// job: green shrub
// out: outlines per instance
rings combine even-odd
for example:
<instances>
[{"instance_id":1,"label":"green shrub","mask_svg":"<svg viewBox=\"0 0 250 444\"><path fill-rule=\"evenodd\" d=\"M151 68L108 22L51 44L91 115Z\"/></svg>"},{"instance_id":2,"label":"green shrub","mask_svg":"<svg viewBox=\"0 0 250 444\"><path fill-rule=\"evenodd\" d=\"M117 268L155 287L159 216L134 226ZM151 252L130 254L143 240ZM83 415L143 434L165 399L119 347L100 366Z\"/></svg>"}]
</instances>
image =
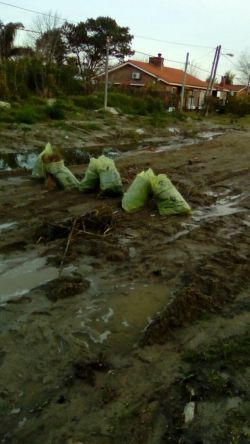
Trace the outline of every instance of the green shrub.
<instances>
[{"instance_id":1,"label":"green shrub","mask_svg":"<svg viewBox=\"0 0 250 444\"><path fill-rule=\"evenodd\" d=\"M15 112L14 118L17 123L21 123L32 124L39 120L39 116L35 108L26 106L16 111Z\"/></svg>"},{"instance_id":2,"label":"green shrub","mask_svg":"<svg viewBox=\"0 0 250 444\"><path fill-rule=\"evenodd\" d=\"M235 96L237 97L232 97L229 99L227 104L225 108L225 111L236 115L240 117L242 117L250 114L250 97L248 96L238 96L240 97Z\"/></svg>"},{"instance_id":3,"label":"green shrub","mask_svg":"<svg viewBox=\"0 0 250 444\"><path fill-rule=\"evenodd\" d=\"M28 103L32 105L37 106L45 105L46 103L46 99L43 98L39 96L30 96L28 99Z\"/></svg>"},{"instance_id":4,"label":"green shrub","mask_svg":"<svg viewBox=\"0 0 250 444\"><path fill-rule=\"evenodd\" d=\"M45 111L47 116L52 119L55 120L61 120L65 118L65 113L63 105L60 101L56 101L53 105L50 105L46 106Z\"/></svg>"},{"instance_id":5,"label":"green shrub","mask_svg":"<svg viewBox=\"0 0 250 444\"><path fill-rule=\"evenodd\" d=\"M103 94L91 94L93 95L79 96L72 96L71 99L75 106L86 109L93 110L100 108L103 106L104 100Z\"/></svg>"},{"instance_id":6,"label":"green shrub","mask_svg":"<svg viewBox=\"0 0 250 444\"><path fill-rule=\"evenodd\" d=\"M0 108L0 122L12 123L14 121L13 112L11 109L4 109Z\"/></svg>"},{"instance_id":7,"label":"green shrub","mask_svg":"<svg viewBox=\"0 0 250 444\"><path fill-rule=\"evenodd\" d=\"M100 125L96 124L98 123L92 122L86 122L88 123L83 123L81 126L84 130L89 131L100 130Z\"/></svg>"}]
</instances>

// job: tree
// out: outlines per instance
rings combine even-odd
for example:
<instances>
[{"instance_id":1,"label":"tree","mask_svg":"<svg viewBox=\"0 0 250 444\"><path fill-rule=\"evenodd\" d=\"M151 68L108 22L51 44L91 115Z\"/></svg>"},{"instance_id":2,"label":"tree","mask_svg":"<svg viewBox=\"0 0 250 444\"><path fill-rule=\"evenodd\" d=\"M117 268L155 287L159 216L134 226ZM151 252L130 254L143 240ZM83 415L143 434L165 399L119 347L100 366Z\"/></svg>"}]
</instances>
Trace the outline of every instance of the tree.
<instances>
[{"instance_id":1,"label":"tree","mask_svg":"<svg viewBox=\"0 0 250 444\"><path fill-rule=\"evenodd\" d=\"M18 29L23 29L24 27L22 23L13 23L11 22L5 25L0 21L0 61L6 60L12 57L20 56L31 52L31 48L25 47L15 47L14 43L16 35Z\"/></svg>"},{"instance_id":2,"label":"tree","mask_svg":"<svg viewBox=\"0 0 250 444\"><path fill-rule=\"evenodd\" d=\"M235 74L230 71L226 71L224 75L225 76L222 76L221 84L224 85L232 85L235 77Z\"/></svg>"},{"instance_id":3,"label":"tree","mask_svg":"<svg viewBox=\"0 0 250 444\"><path fill-rule=\"evenodd\" d=\"M66 55L66 46L62 36L62 32L61 28L53 28L55 29L48 30L41 35L36 41L36 52L49 64L55 61L57 64L61 64L64 62Z\"/></svg>"},{"instance_id":4,"label":"tree","mask_svg":"<svg viewBox=\"0 0 250 444\"><path fill-rule=\"evenodd\" d=\"M248 49L241 53L241 54L238 61L238 71L241 73L242 79L241 79L244 84L248 84L250 76L250 49Z\"/></svg>"},{"instance_id":5,"label":"tree","mask_svg":"<svg viewBox=\"0 0 250 444\"><path fill-rule=\"evenodd\" d=\"M129 32L129 27L120 27L115 20L109 17L99 17L96 19L89 19L85 22L81 22L76 25L69 23L65 23L63 30L67 47L68 54L74 54L76 58L79 72L87 81L95 74L104 68L105 62L107 38L109 37L109 54L116 56L116 55L123 56L133 54L131 48L131 44L133 37Z\"/></svg>"},{"instance_id":6,"label":"tree","mask_svg":"<svg viewBox=\"0 0 250 444\"><path fill-rule=\"evenodd\" d=\"M188 65L188 69L187 70L188 74L193 75L191 76L197 77L198 75L198 71L200 70L200 66L198 64L197 65L193 59Z\"/></svg>"}]
</instances>

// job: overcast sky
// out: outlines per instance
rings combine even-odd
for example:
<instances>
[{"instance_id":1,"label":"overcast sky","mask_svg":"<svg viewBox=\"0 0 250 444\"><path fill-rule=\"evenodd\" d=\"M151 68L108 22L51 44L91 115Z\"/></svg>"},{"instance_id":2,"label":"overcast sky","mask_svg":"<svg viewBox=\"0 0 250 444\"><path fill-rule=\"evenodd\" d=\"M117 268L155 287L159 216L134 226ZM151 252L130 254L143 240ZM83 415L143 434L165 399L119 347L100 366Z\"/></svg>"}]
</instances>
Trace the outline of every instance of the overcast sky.
<instances>
[{"instance_id":1,"label":"overcast sky","mask_svg":"<svg viewBox=\"0 0 250 444\"><path fill-rule=\"evenodd\" d=\"M161 52L165 60L165 65L182 69L185 61L186 53L190 52L190 60L201 69L196 71L197 76L204 79L208 76L213 59L215 48L218 44L222 44L222 54L233 53L234 57L222 55L218 69L218 77L228 70L236 72L236 67L240 53L250 47L250 0L114 0L44 0L40 2L32 0L11 0L4 2L16 6L39 11L56 13L62 18L74 22L84 21L88 18L95 18L99 16L109 16L115 19L120 26L128 26L134 36L133 45L137 58L146 59L142 53L153 55ZM5 23L12 21L22 22L26 28L31 29L36 14L11 7L0 2L0 19ZM19 40L23 39L19 33Z\"/></svg>"}]
</instances>

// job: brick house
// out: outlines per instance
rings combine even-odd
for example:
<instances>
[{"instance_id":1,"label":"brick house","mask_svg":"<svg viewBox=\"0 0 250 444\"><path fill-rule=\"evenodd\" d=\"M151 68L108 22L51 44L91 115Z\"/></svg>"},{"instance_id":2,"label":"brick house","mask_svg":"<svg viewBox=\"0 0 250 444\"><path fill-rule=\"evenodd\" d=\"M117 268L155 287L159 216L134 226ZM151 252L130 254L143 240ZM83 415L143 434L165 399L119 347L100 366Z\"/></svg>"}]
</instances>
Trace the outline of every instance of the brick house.
<instances>
[{"instance_id":1,"label":"brick house","mask_svg":"<svg viewBox=\"0 0 250 444\"><path fill-rule=\"evenodd\" d=\"M250 94L250 90L249 86L245 85L237 84L227 84L225 83L225 79L222 75L221 81L219 84L215 84L213 92L213 95L221 100L225 104L228 98L234 96L246 96Z\"/></svg>"},{"instance_id":2,"label":"brick house","mask_svg":"<svg viewBox=\"0 0 250 444\"><path fill-rule=\"evenodd\" d=\"M109 80L109 85L113 87L120 87L130 89L139 89L160 95L164 100L167 106L178 106L184 77L184 71L179 69L172 68L164 66L164 58L159 54L155 57L150 57L148 63L134 60L129 60L109 70L108 76ZM202 107L204 100L207 87L207 83L187 73L185 85L185 96L184 107L187 109L198 109ZM103 78L104 74L99 77Z\"/></svg>"}]
</instances>

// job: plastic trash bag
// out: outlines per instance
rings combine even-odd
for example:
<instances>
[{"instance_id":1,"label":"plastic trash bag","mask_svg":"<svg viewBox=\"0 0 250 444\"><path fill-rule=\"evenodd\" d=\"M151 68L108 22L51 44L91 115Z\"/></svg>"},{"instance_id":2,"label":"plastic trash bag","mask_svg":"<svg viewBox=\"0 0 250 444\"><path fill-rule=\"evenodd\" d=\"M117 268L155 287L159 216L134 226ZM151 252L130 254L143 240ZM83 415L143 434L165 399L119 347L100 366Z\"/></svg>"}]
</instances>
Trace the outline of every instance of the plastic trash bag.
<instances>
[{"instance_id":1,"label":"plastic trash bag","mask_svg":"<svg viewBox=\"0 0 250 444\"><path fill-rule=\"evenodd\" d=\"M186 213L191 213L191 208L185 200L165 174L161 174L151 178L151 183L152 191L155 197L158 210L159 210L160 215L166 215Z\"/></svg>"},{"instance_id":2,"label":"plastic trash bag","mask_svg":"<svg viewBox=\"0 0 250 444\"><path fill-rule=\"evenodd\" d=\"M144 207L148 200L151 193L151 181L154 177L154 173L151 168L146 171L144 171L138 174L124 195L122 201L122 208L127 212L133 212L138 210Z\"/></svg>"},{"instance_id":3,"label":"plastic trash bag","mask_svg":"<svg viewBox=\"0 0 250 444\"><path fill-rule=\"evenodd\" d=\"M80 182L79 186L79 190L82 191L90 191L95 190L100 187L99 186L100 181L99 176L98 170L97 169L97 165L98 159L94 158L91 158L87 169L85 173L84 179Z\"/></svg>"},{"instance_id":4,"label":"plastic trash bag","mask_svg":"<svg viewBox=\"0 0 250 444\"><path fill-rule=\"evenodd\" d=\"M50 143L47 143L44 150L41 152L36 161L32 171L32 177L37 178L44 178L46 174L45 171L43 160L44 155L45 156L49 156L53 155L53 151L52 147Z\"/></svg>"},{"instance_id":5,"label":"plastic trash bag","mask_svg":"<svg viewBox=\"0 0 250 444\"><path fill-rule=\"evenodd\" d=\"M77 189L79 188L79 182L70 170L64 165L64 160L59 160L61 161L54 161L47 163L44 164L44 168L46 173L53 175L64 190L68 190Z\"/></svg>"},{"instance_id":6,"label":"plastic trash bag","mask_svg":"<svg viewBox=\"0 0 250 444\"><path fill-rule=\"evenodd\" d=\"M79 189L82 191L89 191L94 190L100 187L101 190L105 192L116 193L122 193L122 182L119 173L116 168L113 160L103 155L98 158L91 158L83 180L80 182Z\"/></svg>"},{"instance_id":7,"label":"plastic trash bag","mask_svg":"<svg viewBox=\"0 0 250 444\"><path fill-rule=\"evenodd\" d=\"M116 168L114 161L104 155L101 155L97 160L97 170L99 174L100 182L100 188L102 191L117 194L122 193L122 183L120 175Z\"/></svg>"}]
</instances>

